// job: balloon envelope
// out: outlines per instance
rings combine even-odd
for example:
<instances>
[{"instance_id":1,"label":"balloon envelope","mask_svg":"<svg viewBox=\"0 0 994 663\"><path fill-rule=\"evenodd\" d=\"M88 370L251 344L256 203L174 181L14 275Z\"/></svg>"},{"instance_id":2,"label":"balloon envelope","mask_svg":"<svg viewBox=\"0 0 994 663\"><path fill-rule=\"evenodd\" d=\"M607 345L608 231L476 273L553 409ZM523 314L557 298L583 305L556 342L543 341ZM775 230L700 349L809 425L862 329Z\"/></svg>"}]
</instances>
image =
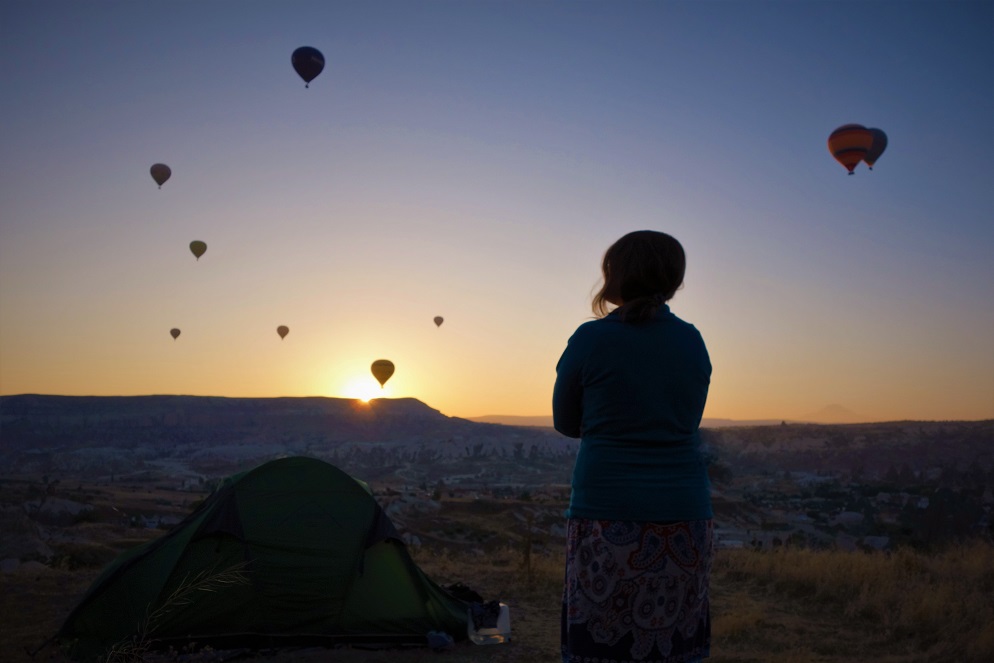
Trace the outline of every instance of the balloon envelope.
<instances>
[{"instance_id":1,"label":"balloon envelope","mask_svg":"<svg viewBox=\"0 0 994 663\"><path fill-rule=\"evenodd\" d=\"M839 127L831 133L828 139L828 148L833 157L848 170L851 176L858 163L864 159L872 144L873 138L871 131L859 124L848 124Z\"/></svg>"},{"instance_id":2,"label":"balloon envelope","mask_svg":"<svg viewBox=\"0 0 994 663\"><path fill-rule=\"evenodd\" d=\"M441 316L437 316L435 317L434 318L434 322L437 326L441 326L441 325L444 321L444 320Z\"/></svg>"},{"instance_id":3,"label":"balloon envelope","mask_svg":"<svg viewBox=\"0 0 994 663\"><path fill-rule=\"evenodd\" d=\"M286 336L289 332L289 328L284 325L282 325L277 328L277 332L281 338L282 339L286 337Z\"/></svg>"},{"instance_id":4,"label":"balloon envelope","mask_svg":"<svg viewBox=\"0 0 994 663\"><path fill-rule=\"evenodd\" d=\"M207 251L207 246L205 242L197 240L190 242L190 249L197 259L197 260Z\"/></svg>"},{"instance_id":5,"label":"balloon envelope","mask_svg":"<svg viewBox=\"0 0 994 663\"><path fill-rule=\"evenodd\" d=\"M872 137L872 141L871 145L863 159L871 170L873 166L885 150L887 146L887 136L882 130L875 128L868 129Z\"/></svg>"},{"instance_id":6,"label":"balloon envelope","mask_svg":"<svg viewBox=\"0 0 994 663\"><path fill-rule=\"evenodd\" d=\"M181 332L179 328L174 328L170 330L170 333L174 340L178 338Z\"/></svg>"},{"instance_id":7,"label":"balloon envelope","mask_svg":"<svg viewBox=\"0 0 994 663\"><path fill-rule=\"evenodd\" d=\"M159 186L159 188L171 177L171 170L167 165L160 163L156 163L151 166L150 171L152 177Z\"/></svg>"},{"instance_id":8,"label":"balloon envelope","mask_svg":"<svg viewBox=\"0 0 994 663\"><path fill-rule=\"evenodd\" d=\"M291 58L292 66L298 74L305 82L305 87L309 87L309 83L321 73L325 64L324 56L321 52L312 47L305 46L296 49L293 53Z\"/></svg>"},{"instance_id":9,"label":"balloon envelope","mask_svg":"<svg viewBox=\"0 0 994 663\"><path fill-rule=\"evenodd\" d=\"M373 362L371 366L371 372L381 385L381 389L385 385L386 381L391 377L395 369L394 364L388 360L381 359Z\"/></svg>"}]
</instances>

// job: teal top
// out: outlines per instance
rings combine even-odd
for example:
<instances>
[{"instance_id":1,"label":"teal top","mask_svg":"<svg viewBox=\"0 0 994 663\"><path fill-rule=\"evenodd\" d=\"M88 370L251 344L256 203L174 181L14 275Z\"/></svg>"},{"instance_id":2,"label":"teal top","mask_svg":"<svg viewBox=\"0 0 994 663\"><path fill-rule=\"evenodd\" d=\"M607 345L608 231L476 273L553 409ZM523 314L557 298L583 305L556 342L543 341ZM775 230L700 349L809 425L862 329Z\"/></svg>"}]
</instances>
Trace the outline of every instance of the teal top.
<instances>
[{"instance_id":1,"label":"teal top","mask_svg":"<svg viewBox=\"0 0 994 663\"><path fill-rule=\"evenodd\" d=\"M704 341L696 328L671 313L668 306L662 305L650 321L625 324L616 313L583 324L575 331L559 361L553 396L554 427L566 436L582 438L573 473L571 498L567 517L658 522L708 519L713 517L707 472L698 431L710 384L711 364Z\"/></svg>"}]
</instances>

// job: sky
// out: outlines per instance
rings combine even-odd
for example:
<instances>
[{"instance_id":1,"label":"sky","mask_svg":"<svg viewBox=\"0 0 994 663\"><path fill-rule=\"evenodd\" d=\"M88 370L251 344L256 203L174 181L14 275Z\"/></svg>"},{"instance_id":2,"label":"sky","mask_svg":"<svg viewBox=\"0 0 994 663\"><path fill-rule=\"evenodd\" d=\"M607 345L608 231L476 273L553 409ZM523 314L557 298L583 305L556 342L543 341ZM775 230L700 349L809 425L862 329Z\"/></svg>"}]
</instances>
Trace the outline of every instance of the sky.
<instances>
[{"instance_id":1,"label":"sky","mask_svg":"<svg viewBox=\"0 0 994 663\"><path fill-rule=\"evenodd\" d=\"M821 2L380 1L356 2L243 1L69 2L4 0L0 6L0 394L414 397L449 416L549 415L556 363L575 327L589 319L603 251L627 231L655 228L681 240L689 259L685 284L670 303L673 312L702 331L714 370L705 418L798 419L835 403L867 421L994 419L994 2ZM827 135L847 122L885 130L890 144L871 172L862 163L851 177L827 150ZM302 45L322 50L327 66L307 89L290 65L291 52ZM393 360L397 370L382 389L369 372L374 359ZM170 165L172 176L159 190L148 172L156 162ZM199 261L188 249L194 239L209 245Z\"/></svg>"}]
</instances>

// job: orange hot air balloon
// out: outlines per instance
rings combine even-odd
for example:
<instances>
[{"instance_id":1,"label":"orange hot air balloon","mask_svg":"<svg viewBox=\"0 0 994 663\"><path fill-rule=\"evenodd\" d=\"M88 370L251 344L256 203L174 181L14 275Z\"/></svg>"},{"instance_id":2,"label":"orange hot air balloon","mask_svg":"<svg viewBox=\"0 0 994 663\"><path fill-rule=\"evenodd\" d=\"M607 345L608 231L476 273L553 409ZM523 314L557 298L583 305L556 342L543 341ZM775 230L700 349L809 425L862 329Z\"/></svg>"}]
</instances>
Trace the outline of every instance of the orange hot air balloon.
<instances>
[{"instance_id":1,"label":"orange hot air balloon","mask_svg":"<svg viewBox=\"0 0 994 663\"><path fill-rule=\"evenodd\" d=\"M190 243L189 247L191 251L198 261L201 256L205 254L207 247L206 243L202 241L196 240Z\"/></svg>"},{"instance_id":2,"label":"orange hot air balloon","mask_svg":"<svg viewBox=\"0 0 994 663\"><path fill-rule=\"evenodd\" d=\"M159 185L159 189L171 177L171 170L167 165L159 163L151 165L150 173L155 182Z\"/></svg>"},{"instance_id":3,"label":"orange hot air balloon","mask_svg":"<svg viewBox=\"0 0 994 663\"><path fill-rule=\"evenodd\" d=\"M391 377L395 370L395 366L390 360L380 359L373 362L371 366L371 372L381 385L382 389L385 385L386 381Z\"/></svg>"},{"instance_id":4,"label":"orange hot air balloon","mask_svg":"<svg viewBox=\"0 0 994 663\"><path fill-rule=\"evenodd\" d=\"M886 149L888 141L887 136L882 130L875 128L868 129L872 136L872 143L864 159L871 171L876 162Z\"/></svg>"},{"instance_id":5,"label":"orange hot air balloon","mask_svg":"<svg viewBox=\"0 0 994 663\"><path fill-rule=\"evenodd\" d=\"M858 124L849 124L838 127L831 133L828 139L828 148L833 157L849 171L849 175L852 175L855 168L865 157L873 142L873 134L865 127Z\"/></svg>"},{"instance_id":6,"label":"orange hot air balloon","mask_svg":"<svg viewBox=\"0 0 994 663\"><path fill-rule=\"evenodd\" d=\"M180 329L176 328L174 328L170 330L171 337L175 340L179 337L181 333Z\"/></svg>"},{"instance_id":7,"label":"orange hot air balloon","mask_svg":"<svg viewBox=\"0 0 994 663\"><path fill-rule=\"evenodd\" d=\"M435 316L433 320L437 327L441 326L441 325L444 321L443 317L439 316Z\"/></svg>"},{"instance_id":8,"label":"orange hot air balloon","mask_svg":"<svg viewBox=\"0 0 994 663\"><path fill-rule=\"evenodd\" d=\"M284 325L280 325L282 326L277 327L277 332L283 340L289 332L289 328Z\"/></svg>"}]
</instances>

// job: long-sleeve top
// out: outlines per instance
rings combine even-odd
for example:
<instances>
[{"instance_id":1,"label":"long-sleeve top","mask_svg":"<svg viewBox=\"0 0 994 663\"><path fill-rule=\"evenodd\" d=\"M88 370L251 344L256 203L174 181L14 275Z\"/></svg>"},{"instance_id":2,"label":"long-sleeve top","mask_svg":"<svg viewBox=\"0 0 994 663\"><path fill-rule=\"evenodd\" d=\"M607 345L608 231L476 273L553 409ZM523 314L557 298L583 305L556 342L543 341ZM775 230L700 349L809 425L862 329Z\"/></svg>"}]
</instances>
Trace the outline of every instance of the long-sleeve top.
<instances>
[{"instance_id":1,"label":"long-sleeve top","mask_svg":"<svg viewBox=\"0 0 994 663\"><path fill-rule=\"evenodd\" d=\"M704 341L696 328L673 314L663 304L652 319L641 323L624 323L616 313L582 324L572 335L559 361L553 396L554 427L565 436L582 438L573 473L568 517L659 522L713 518L706 464L702 454L699 427L710 383L711 365Z\"/></svg>"}]
</instances>

